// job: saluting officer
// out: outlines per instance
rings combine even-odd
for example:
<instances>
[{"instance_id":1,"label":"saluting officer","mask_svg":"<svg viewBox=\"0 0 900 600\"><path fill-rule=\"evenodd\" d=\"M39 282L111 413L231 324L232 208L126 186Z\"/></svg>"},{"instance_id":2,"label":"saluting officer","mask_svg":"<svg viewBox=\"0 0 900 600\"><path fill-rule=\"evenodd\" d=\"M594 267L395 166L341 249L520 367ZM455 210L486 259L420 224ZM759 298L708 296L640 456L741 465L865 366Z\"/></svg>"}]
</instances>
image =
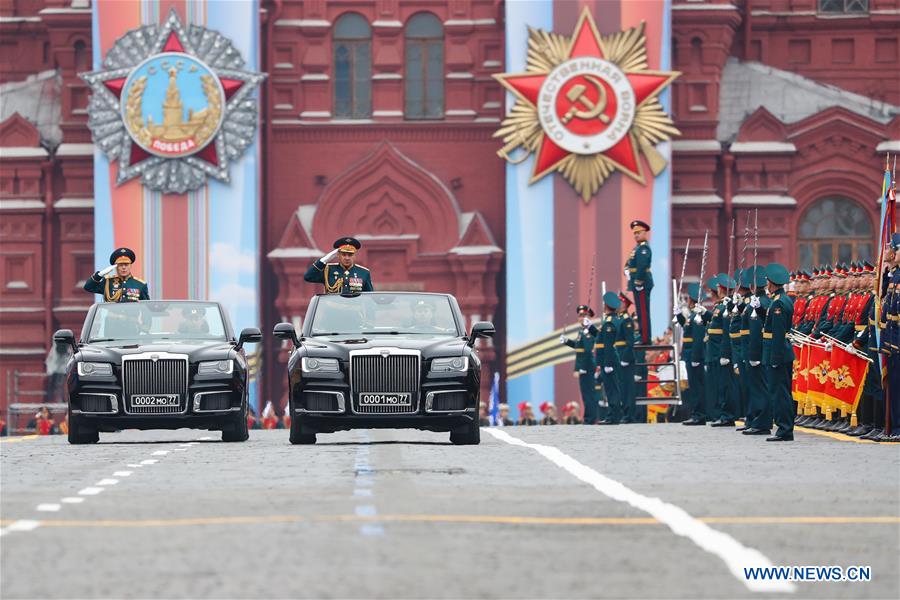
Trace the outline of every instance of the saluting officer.
<instances>
[{"instance_id":1,"label":"saluting officer","mask_svg":"<svg viewBox=\"0 0 900 600\"><path fill-rule=\"evenodd\" d=\"M96 272L86 280L84 287L85 291L97 294L102 294L105 302L133 302L150 299L147 283L132 275L131 268L136 259L135 254L131 249L123 247L115 250L109 258L110 266L102 270Z\"/></svg>"},{"instance_id":2,"label":"saluting officer","mask_svg":"<svg viewBox=\"0 0 900 600\"><path fill-rule=\"evenodd\" d=\"M304 276L304 280L311 283L323 283L326 294L351 294L374 291L370 271L361 265L356 264L355 260L357 251L361 248L361 244L357 239L350 237L342 237L333 243L334 250L314 262L307 270ZM338 254L338 262L328 262Z\"/></svg>"},{"instance_id":3,"label":"saluting officer","mask_svg":"<svg viewBox=\"0 0 900 600\"><path fill-rule=\"evenodd\" d=\"M595 343L597 330L592 324L590 319L594 316L594 311L587 305L578 305L577 312L583 327L577 337L573 340L564 335L560 335L560 342L574 349L576 354L575 359L574 372L579 380L579 388L584 408L584 424L594 424L598 419L598 398L594 378L595 364L593 351Z\"/></svg>"},{"instance_id":4,"label":"saluting officer","mask_svg":"<svg viewBox=\"0 0 900 600\"><path fill-rule=\"evenodd\" d=\"M794 357L792 345L786 336L792 326L793 304L782 288L789 280L788 269L777 263L771 263L764 268L772 301L766 313L763 334L762 365L766 374L768 397L777 429L774 436L766 438L766 441L780 442L793 440L794 417L792 408L791 373Z\"/></svg>"},{"instance_id":5,"label":"saluting officer","mask_svg":"<svg viewBox=\"0 0 900 600\"><path fill-rule=\"evenodd\" d=\"M615 316L615 312L619 307L621 302L615 292L607 292L603 297L605 315L600 324L595 346L596 352L596 362L595 377L601 379L603 388L608 402L608 410L606 418L598 423L602 425L618 424L622 418L622 400L619 382L620 378L617 372L621 367L615 344L619 328Z\"/></svg>"},{"instance_id":6,"label":"saluting officer","mask_svg":"<svg viewBox=\"0 0 900 600\"><path fill-rule=\"evenodd\" d=\"M639 327L641 344L651 344L650 295L653 285L651 270L652 253L648 241L650 227L646 222L635 220L629 224L637 244L630 254L625 266L625 274L628 279L628 290L632 292L634 298L635 310Z\"/></svg>"},{"instance_id":7,"label":"saluting officer","mask_svg":"<svg viewBox=\"0 0 900 600\"><path fill-rule=\"evenodd\" d=\"M704 383L704 344L705 330L702 313L704 309L700 303L701 293L700 283L689 283L687 287L688 305L680 307L675 319L683 328L682 347L682 354L687 368L688 388L686 392L689 400L690 418L681 424L689 426L706 424L706 417Z\"/></svg>"}]
</instances>

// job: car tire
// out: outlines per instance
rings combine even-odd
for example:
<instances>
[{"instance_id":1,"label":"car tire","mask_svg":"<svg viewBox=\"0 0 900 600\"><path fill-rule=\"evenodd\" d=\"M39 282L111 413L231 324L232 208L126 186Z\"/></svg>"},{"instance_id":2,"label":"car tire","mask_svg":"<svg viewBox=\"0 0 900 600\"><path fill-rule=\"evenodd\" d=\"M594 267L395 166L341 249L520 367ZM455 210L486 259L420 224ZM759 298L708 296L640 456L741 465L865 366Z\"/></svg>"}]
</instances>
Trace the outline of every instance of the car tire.
<instances>
[{"instance_id":1,"label":"car tire","mask_svg":"<svg viewBox=\"0 0 900 600\"><path fill-rule=\"evenodd\" d=\"M294 445L311 445L316 443L316 434L308 430L308 428L304 428L302 415L294 414L291 419L290 434L290 443Z\"/></svg>"},{"instance_id":2,"label":"car tire","mask_svg":"<svg viewBox=\"0 0 900 600\"><path fill-rule=\"evenodd\" d=\"M458 445L480 445L480 425L478 420L472 420L474 421L470 424L451 431L450 436L451 443Z\"/></svg>"},{"instance_id":3,"label":"car tire","mask_svg":"<svg viewBox=\"0 0 900 600\"><path fill-rule=\"evenodd\" d=\"M249 440L248 419L248 407L246 396L243 403L243 409L235 416L230 418L222 432L222 442L241 442Z\"/></svg>"},{"instance_id":4,"label":"car tire","mask_svg":"<svg viewBox=\"0 0 900 600\"><path fill-rule=\"evenodd\" d=\"M84 425L83 420L77 415L72 414L70 410L69 414L68 425L69 426L67 435L69 444L92 444L99 442L99 433L96 429L92 429Z\"/></svg>"}]
</instances>

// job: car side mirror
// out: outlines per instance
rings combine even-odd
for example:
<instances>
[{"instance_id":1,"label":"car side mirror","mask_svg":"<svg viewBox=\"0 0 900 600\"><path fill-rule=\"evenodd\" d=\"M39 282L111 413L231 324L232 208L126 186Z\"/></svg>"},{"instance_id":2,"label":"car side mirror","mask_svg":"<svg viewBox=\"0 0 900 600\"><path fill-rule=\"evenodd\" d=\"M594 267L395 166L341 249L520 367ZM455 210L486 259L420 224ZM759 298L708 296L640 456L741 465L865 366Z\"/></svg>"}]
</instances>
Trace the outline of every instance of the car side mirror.
<instances>
[{"instance_id":1,"label":"car side mirror","mask_svg":"<svg viewBox=\"0 0 900 600\"><path fill-rule=\"evenodd\" d=\"M473 347L478 338L486 338L493 337L496 333L494 326L491 322L481 321L475 323L472 328L467 344L469 347Z\"/></svg>"},{"instance_id":2,"label":"car side mirror","mask_svg":"<svg viewBox=\"0 0 900 600\"><path fill-rule=\"evenodd\" d=\"M54 344L70 346L74 351L77 350L77 346L73 332L69 329L60 329L55 332L53 336Z\"/></svg>"},{"instance_id":3,"label":"car side mirror","mask_svg":"<svg viewBox=\"0 0 900 600\"><path fill-rule=\"evenodd\" d=\"M240 350L246 343L258 343L262 341L262 335L259 329L254 327L248 327L250 328L245 328L241 331L237 345L235 347L236 350Z\"/></svg>"},{"instance_id":4,"label":"car side mirror","mask_svg":"<svg viewBox=\"0 0 900 600\"><path fill-rule=\"evenodd\" d=\"M273 330L273 336L279 339L291 341L295 348L299 347L300 344L294 326L290 323L282 322L276 324Z\"/></svg>"}]
</instances>

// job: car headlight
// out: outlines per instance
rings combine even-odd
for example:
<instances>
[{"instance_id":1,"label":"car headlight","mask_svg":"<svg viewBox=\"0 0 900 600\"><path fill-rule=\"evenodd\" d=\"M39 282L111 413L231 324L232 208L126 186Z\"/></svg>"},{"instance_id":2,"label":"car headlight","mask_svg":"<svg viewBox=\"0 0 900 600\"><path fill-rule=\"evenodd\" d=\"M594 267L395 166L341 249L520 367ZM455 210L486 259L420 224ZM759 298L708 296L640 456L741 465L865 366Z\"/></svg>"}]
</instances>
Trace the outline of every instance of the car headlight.
<instances>
[{"instance_id":1,"label":"car headlight","mask_svg":"<svg viewBox=\"0 0 900 600\"><path fill-rule=\"evenodd\" d=\"M212 361L200 362L198 366L198 374L203 375L220 375L231 374L233 371L233 360L221 360L219 361Z\"/></svg>"},{"instance_id":2,"label":"car headlight","mask_svg":"<svg viewBox=\"0 0 900 600\"><path fill-rule=\"evenodd\" d=\"M339 372L339 364L338 359L328 358L302 357L302 371L306 373L334 373Z\"/></svg>"},{"instance_id":3,"label":"car headlight","mask_svg":"<svg viewBox=\"0 0 900 600\"><path fill-rule=\"evenodd\" d=\"M87 362L79 362L77 365L78 375L84 377L84 376L91 377L91 376L102 377L112 376L113 372L111 363Z\"/></svg>"},{"instance_id":4,"label":"car headlight","mask_svg":"<svg viewBox=\"0 0 900 600\"><path fill-rule=\"evenodd\" d=\"M453 357L451 358L437 358L432 361L431 366L431 372L464 372L468 370L468 357Z\"/></svg>"}]
</instances>

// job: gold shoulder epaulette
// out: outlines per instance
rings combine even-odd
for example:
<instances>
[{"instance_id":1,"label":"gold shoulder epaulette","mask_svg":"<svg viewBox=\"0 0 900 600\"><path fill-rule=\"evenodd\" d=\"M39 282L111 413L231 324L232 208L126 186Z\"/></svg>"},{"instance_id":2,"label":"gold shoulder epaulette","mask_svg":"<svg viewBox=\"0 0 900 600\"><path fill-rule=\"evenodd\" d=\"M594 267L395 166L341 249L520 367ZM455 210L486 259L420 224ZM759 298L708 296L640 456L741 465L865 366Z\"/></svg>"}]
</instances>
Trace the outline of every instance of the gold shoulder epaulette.
<instances>
[{"instance_id":1,"label":"gold shoulder epaulette","mask_svg":"<svg viewBox=\"0 0 900 600\"><path fill-rule=\"evenodd\" d=\"M359 264L355 264L355 266L359 268L364 270L369 271L369 269Z\"/></svg>"},{"instance_id":2,"label":"gold shoulder epaulette","mask_svg":"<svg viewBox=\"0 0 900 600\"><path fill-rule=\"evenodd\" d=\"M143 280L137 277L132 276L132 279L142 284L146 284L147 283Z\"/></svg>"}]
</instances>

